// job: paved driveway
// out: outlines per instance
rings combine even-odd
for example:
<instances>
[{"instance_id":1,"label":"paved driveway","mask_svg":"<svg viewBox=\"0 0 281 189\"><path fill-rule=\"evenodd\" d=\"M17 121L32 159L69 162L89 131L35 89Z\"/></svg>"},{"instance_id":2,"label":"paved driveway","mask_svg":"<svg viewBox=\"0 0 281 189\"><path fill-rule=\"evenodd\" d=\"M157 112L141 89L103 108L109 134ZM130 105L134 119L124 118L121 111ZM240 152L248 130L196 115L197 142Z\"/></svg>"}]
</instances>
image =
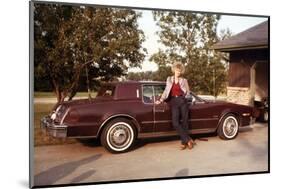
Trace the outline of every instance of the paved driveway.
<instances>
[{"instance_id":1,"label":"paved driveway","mask_svg":"<svg viewBox=\"0 0 281 189\"><path fill-rule=\"evenodd\" d=\"M73 144L46 146L35 147L35 163L34 167L35 177L35 185L65 184L74 183L93 182L123 180L189 176L232 173L255 172L268 171L268 128L267 124L256 123L254 125L241 129L239 135L235 140L225 141L216 136L208 135L200 136L196 135L192 137L203 137L208 139L208 141L202 141L196 140L197 144L193 150L179 150L179 141L177 137L140 140L136 142L136 146L132 151L122 154L111 154L98 144L92 140L83 141L79 143Z\"/></svg>"}]
</instances>

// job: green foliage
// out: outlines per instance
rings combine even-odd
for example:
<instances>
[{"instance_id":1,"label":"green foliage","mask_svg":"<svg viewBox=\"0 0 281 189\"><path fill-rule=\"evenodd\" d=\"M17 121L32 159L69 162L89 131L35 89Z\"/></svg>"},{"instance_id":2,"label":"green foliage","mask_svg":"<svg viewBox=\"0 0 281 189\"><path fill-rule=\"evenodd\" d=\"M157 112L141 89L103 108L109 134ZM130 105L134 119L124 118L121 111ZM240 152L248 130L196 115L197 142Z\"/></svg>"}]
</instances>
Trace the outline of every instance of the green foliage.
<instances>
[{"instance_id":1,"label":"green foliage","mask_svg":"<svg viewBox=\"0 0 281 189\"><path fill-rule=\"evenodd\" d=\"M154 79L151 77L153 73L152 71L148 71L146 72L139 72L133 73L135 72L129 72L126 78L127 80L140 81L150 81Z\"/></svg>"},{"instance_id":2,"label":"green foliage","mask_svg":"<svg viewBox=\"0 0 281 189\"><path fill-rule=\"evenodd\" d=\"M116 79L118 77L126 74L128 67L138 67L143 60L146 52L147 51L140 46L145 39L143 32L138 29L137 18L141 16L132 10L126 9L81 7L52 4L35 4L34 11L34 21L35 43L34 56L35 88L42 81L48 81L57 96L58 102L63 101L67 95L71 99L76 93L79 87L79 83L82 77L86 78L86 70L88 73L90 85L96 85L101 81L107 81Z\"/></svg>"},{"instance_id":3,"label":"green foliage","mask_svg":"<svg viewBox=\"0 0 281 189\"><path fill-rule=\"evenodd\" d=\"M156 22L160 29L158 32L160 38L160 42L165 46L165 49L158 52L150 57L150 61L156 62L160 67L170 67L174 61L182 61L186 67L186 72L184 75L188 80L192 91L203 94L211 94L216 96L221 93L225 92L227 76L227 67L225 63L226 55L212 50L212 46L219 40L216 31L217 26L220 16L215 14L205 14L193 13L178 11L154 11L153 14ZM162 76L162 81L167 76Z\"/></svg>"},{"instance_id":4,"label":"green foliage","mask_svg":"<svg viewBox=\"0 0 281 189\"><path fill-rule=\"evenodd\" d=\"M150 71L142 72L129 72L127 76L127 80L142 81L161 81L165 80L166 82L166 78L171 75L172 75L171 68L170 66L160 66L158 70L154 72Z\"/></svg>"}]
</instances>

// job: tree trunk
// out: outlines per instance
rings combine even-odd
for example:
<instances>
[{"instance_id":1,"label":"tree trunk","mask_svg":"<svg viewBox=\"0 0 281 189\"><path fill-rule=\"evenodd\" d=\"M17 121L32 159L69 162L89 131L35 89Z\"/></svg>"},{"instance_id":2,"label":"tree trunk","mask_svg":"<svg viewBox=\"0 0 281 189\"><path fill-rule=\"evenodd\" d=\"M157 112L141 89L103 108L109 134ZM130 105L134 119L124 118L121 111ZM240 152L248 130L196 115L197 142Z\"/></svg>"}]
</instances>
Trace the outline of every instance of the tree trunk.
<instances>
[{"instance_id":1,"label":"tree trunk","mask_svg":"<svg viewBox=\"0 0 281 189\"><path fill-rule=\"evenodd\" d=\"M56 95L57 100L56 105L63 102L65 98L67 93L65 91L61 91L59 86L55 81L53 78L52 82L54 87L54 91Z\"/></svg>"},{"instance_id":2,"label":"tree trunk","mask_svg":"<svg viewBox=\"0 0 281 189\"><path fill-rule=\"evenodd\" d=\"M76 85L77 86L72 89L68 98L68 101L71 101L76 94L78 90L78 86Z\"/></svg>"},{"instance_id":3,"label":"tree trunk","mask_svg":"<svg viewBox=\"0 0 281 189\"><path fill-rule=\"evenodd\" d=\"M56 96L57 100L57 104L56 102L57 105L61 100L61 94L59 88L59 87L55 81L56 80L52 79L52 83L54 88L54 92Z\"/></svg>"},{"instance_id":4,"label":"tree trunk","mask_svg":"<svg viewBox=\"0 0 281 189\"><path fill-rule=\"evenodd\" d=\"M82 70L84 66L81 66L77 68L77 71L71 86L69 89L69 96L68 101L72 100L72 99L76 94L78 90L78 86L80 78L81 70Z\"/></svg>"}]
</instances>

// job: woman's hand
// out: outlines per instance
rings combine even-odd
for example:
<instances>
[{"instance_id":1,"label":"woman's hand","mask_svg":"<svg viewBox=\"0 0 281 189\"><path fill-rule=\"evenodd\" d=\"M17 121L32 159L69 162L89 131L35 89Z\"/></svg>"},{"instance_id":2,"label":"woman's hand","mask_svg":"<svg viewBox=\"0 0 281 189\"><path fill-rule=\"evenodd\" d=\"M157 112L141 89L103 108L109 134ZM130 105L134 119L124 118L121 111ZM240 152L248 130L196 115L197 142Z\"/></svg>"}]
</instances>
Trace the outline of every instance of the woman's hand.
<instances>
[{"instance_id":1,"label":"woman's hand","mask_svg":"<svg viewBox=\"0 0 281 189\"><path fill-rule=\"evenodd\" d=\"M155 102L156 106L157 105L161 103L161 102L162 101L158 100L156 101Z\"/></svg>"}]
</instances>

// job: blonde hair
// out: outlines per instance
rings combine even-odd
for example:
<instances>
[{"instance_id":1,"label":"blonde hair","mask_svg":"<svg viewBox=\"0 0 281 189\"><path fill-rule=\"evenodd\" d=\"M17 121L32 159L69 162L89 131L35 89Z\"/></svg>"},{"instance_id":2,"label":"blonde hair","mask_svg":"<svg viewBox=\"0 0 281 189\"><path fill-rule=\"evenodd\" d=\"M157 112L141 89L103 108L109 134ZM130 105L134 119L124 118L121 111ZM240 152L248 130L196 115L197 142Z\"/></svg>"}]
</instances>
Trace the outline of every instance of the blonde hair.
<instances>
[{"instance_id":1,"label":"blonde hair","mask_svg":"<svg viewBox=\"0 0 281 189\"><path fill-rule=\"evenodd\" d=\"M180 69L181 74L183 74L185 71L185 66L180 62L179 61L175 62L172 66L171 71L172 69L172 73L175 73L175 69Z\"/></svg>"}]
</instances>

